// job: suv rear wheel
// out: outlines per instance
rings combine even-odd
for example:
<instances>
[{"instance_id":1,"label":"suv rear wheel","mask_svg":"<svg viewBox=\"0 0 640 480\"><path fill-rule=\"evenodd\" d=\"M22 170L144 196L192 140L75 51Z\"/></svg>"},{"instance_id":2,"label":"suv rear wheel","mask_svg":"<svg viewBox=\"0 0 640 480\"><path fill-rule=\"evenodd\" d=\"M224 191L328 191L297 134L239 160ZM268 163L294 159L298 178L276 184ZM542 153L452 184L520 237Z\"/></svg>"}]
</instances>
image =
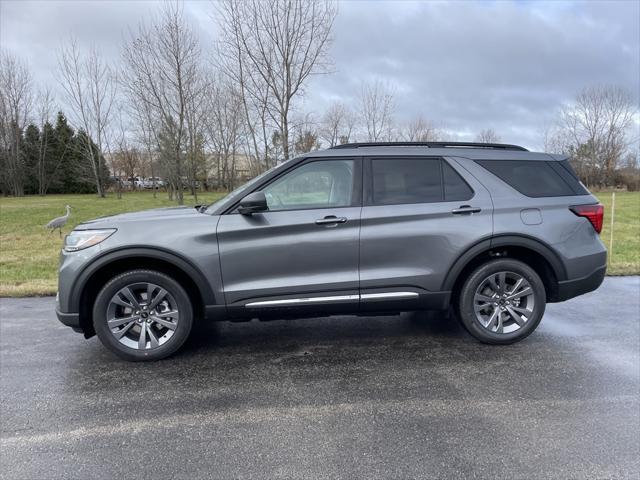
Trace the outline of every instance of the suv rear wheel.
<instances>
[{"instance_id":1,"label":"suv rear wheel","mask_svg":"<svg viewBox=\"0 0 640 480\"><path fill-rule=\"evenodd\" d=\"M172 278L162 273L148 270L134 270L119 275L110 280L99 293L94 304L93 315L94 327L97 335L103 344L121 358L132 361L156 360L169 356L181 347L190 333L193 322L193 312L191 302L185 290Z\"/></svg>"},{"instance_id":2,"label":"suv rear wheel","mask_svg":"<svg viewBox=\"0 0 640 480\"><path fill-rule=\"evenodd\" d=\"M538 274L530 267L521 261L510 259L496 259L483 264L473 271L464 284L459 295L457 305L459 319L468 332L482 342L493 344L509 344L522 340L534 331L540 322L544 313L546 302L545 288Z\"/></svg>"}]
</instances>

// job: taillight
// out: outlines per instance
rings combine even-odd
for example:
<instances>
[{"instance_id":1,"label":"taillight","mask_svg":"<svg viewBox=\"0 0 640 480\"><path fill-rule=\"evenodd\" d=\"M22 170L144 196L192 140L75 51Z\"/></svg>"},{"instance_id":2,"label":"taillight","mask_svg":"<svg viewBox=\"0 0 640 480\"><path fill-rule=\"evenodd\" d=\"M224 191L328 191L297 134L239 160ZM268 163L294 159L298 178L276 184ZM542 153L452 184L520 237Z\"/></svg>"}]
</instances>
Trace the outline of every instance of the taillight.
<instances>
[{"instance_id":1,"label":"taillight","mask_svg":"<svg viewBox=\"0 0 640 480\"><path fill-rule=\"evenodd\" d=\"M600 233L603 225L604 209L603 205L599 204L592 204L588 205L581 205L571 206L570 209L572 212L578 216L587 218L591 223L596 232Z\"/></svg>"}]
</instances>

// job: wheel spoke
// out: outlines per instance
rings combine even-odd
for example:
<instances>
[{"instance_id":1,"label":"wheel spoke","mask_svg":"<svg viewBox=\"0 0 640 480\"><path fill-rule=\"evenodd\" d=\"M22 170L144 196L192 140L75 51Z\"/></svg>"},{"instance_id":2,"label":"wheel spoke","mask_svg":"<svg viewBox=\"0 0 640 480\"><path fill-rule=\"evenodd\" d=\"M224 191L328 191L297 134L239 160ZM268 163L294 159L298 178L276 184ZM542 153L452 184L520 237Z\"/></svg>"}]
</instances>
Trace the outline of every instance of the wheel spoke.
<instances>
[{"instance_id":1,"label":"wheel spoke","mask_svg":"<svg viewBox=\"0 0 640 480\"><path fill-rule=\"evenodd\" d=\"M513 305L511 307L514 311L519 312L521 312L528 320L529 316L534 312L531 309L522 307L518 307Z\"/></svg>"},{"instance_id":2,"label":"wheel spoke","mask_svg":"<svg viewBox=\"0 0 640 480\"><path fill-rule=\"evenodd\" d=\"M533 293L533 290L528 286L526 287L520 291L513 294L507 297L508 300L517 299L518 299L524 296L527 296Z\"/></svg>"},{"instance_id":3,"label":"wheel spoke","mask_svg":"<svg viewBox=\"0 0 640 480\"><path fill-rule=\"evenodd\" d=\"M525 324L526 320L524 319L516 312L514 310L511 306L507 306L506 309L512 319L521 327Z\"/></svg>"},{"instance_id":4,"label":"wheel spoke","mask_svg":"<svg viewBox=\"0 0 640 480\"><path fill-rule=\"evenodd\" d=\"M500 292L498 293L502 293L506 292L506 272L500 272L498 275L498 279Z\"/></svg>"},{"instance_id":5,"label":"wheel spoke","mask_svg":"<svg viewBox=\"0 0 640 480\"><path fill-rule=\"evenodd\" d=\"M139 318L140 317L136 315L134 316L125 317L121 318L117 318L110 320L108 320L108 326L112 328L120 326L126 323L133 322Z\"/></svg>"},{"instance_id":6,"label":"wheel spoke","mask_svg":"<svg viewBox=\"0 0 640 480\"><path fill-rule=\"evenodd\" d=\"M504 313L500 310L497 310L498 314L497 322L496 333L504 333L503 326L503 317L502 313Z\"/></svg>"},{"instance_id":7,"label":"wheel spoke","mask_svg":"<svg viewBox=\"0 0 640 480\"><path fill-rule=\"evenodd\" d=\"M145 324L144 322L140 324L140 332L138 342L138 348L141 349L145 349L146 347L146 335L147 331L146 322Z\"/></svg>"},{"instance_id":8,"label":"wheel spoke","mask_svg":"<svg viewBox=\"0 0 640 480\"><path fill-rule=\"evenodd\" d=\"M152 316L151 319L155 322L171 330L175 330L177 326L177 324L168 320L155 316Z\"/></svg>"},{"instance_id":9,"label":"wheel spoke","mask_svg":"<svg viewBox=\"0 0 640 480\"><path fill-rule=\"evenodd\" d=\"M520 287L524 281L524 280L522 277L518 279L513 287L510 292L508 292L509 295L513 295L516 291L517 292Z\"/></svg>"},{"instance_id":10,"label":"wheel spoke","mask_svg":"<svg viewBox=\"0 0 640 480\"><path fill-rule=\"evenodd\" d=\"M111 302L123 307L128 308L134 310L136 309L134 305L130 303L125 301L120 295L121 292L118 292L111 301Z\"/></svg>"},{"instance_id":11,"label":"wheel spoke","mask_svg":"<svg viewBox=\"0 0 640 480\"><path fill-rule=\"evenodd\" d=\"M130 329L134 324L135 326L135 321L132 321L126 325L121 329L116 332L112 332L114 336L118 339L122 338Z\"/></svg>"},{"instance_id":12,"label":"wheel spoke","mask_svg":"<svg viewBox=\"0 0 640 480\"><path fill-rule=\"evenodd\" d=\"M156 316L164 318L168 317L169 318L177 318L179 314L180 313L176 310L171 310L164 312L160 312L156 311L155 317Z\"/></svg>"},{"instance_id":13,"label":"wheel spoke","mask_svg":"<svg viewBox=\"0 0 640 480\"><path fill-rule=\"evenodd\" d=\"M491 297L478 293L477 292L474 298L475 301L479 301L487 303L492 303L496 300L492 297Z\"/></svg>"},{"instance_id":14,"label":"wheel spoke","mask_svg":"<svg viewBox=\"0 0 640 480\"><path fill-rule=\"evenodd\" d=\"M150 310L154 308L164 299L168 292L164 289L160 287L159 291L155 297L151 302L150 304L148 301L148 307Z\"/></svg>"},{"instance_id":15,"label":"wheel spoke","mask_svg":"<svg viewBox=\"0 0 640 480\"><path fill-rule=\"evenodd\" d=\"M492 275L486 280L489 282L490 286L494 293L499 293L500 291L500 289L497 283L496 282L495 277L496 276Z\"/></svg>"},{"instance_id":16,"label":"wheel spoke","mask_svg":"<svg viewBox=\"0 0 640 480\"><path fill-rule=\"evenodd\" d=\"M149 337L151 347L154 348L159 346L158 338L156 336L151 326L147 326L147 333Z\"/></svg>"},{"instance_id":17,"label":"wheel spoke","mask_svg":"<svg viewBox=\"0 0 640 480\"><path fill-rule=\"evenodd\" d=\"M148 284L147 285L146 300L146 304L149 305L153 296L153 292L155 291L156 287L156 285L150 283Z\"/></svg>"},{"instance_id":18,"label":"wheel spoke","mask_svg":"<svg viewBox=\"0 0 640 480\"><path fill-rule=\"evenodd\" d=\"M128 287L124 287L121 291L124 296L128 299L131 304L132 307L138 310L140 309L140 305L138 301L133 293Z\"/></svg>"},{"instance_id":19,"label":"wheel spoke","mask_svg":"<svg viewBox=\"0 0 640 480\"><path fill-rule=\"evenodd\" d=\"M486 326L491 331L496 324L496 321L499 315L499 309L496 308L490 317Z\"/></svg>"}]
</instances>

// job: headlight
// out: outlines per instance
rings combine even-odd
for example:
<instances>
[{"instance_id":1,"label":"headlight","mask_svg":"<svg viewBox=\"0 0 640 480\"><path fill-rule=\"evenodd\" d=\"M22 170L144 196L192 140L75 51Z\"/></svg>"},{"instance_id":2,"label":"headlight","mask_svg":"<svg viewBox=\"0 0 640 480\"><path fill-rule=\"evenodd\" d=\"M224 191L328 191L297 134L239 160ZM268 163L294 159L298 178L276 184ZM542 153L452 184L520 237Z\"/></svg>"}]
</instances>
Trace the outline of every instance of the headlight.
<instances>
[{"instance_id":1,"label":"headlight","mask_svg":"<svg viewBox=\"0 0 640 480\"><path fill-rule=\"evenodd\" d=\"M75 230L66 236L64 244L64 250L68 252L72 252L80 250L99 244L110 236L115 233L116 229L106 229L102 230Z\"/></svg>"}]
</instances>

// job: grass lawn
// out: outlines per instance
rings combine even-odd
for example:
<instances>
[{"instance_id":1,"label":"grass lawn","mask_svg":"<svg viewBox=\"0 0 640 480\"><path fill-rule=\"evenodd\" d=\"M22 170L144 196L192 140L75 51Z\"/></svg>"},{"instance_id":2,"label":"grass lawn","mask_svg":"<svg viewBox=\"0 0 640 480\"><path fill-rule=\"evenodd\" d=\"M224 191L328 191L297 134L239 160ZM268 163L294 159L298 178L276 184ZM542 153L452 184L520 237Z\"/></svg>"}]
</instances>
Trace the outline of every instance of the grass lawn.
<instances>
[{"instance_id":1,"label":"grass lawn","mask_svg":"<svg viewBox=\"0 0 640 480\"><path fill-rule=\"evenodd\" d=\"M58 256L63 241L57 232L51 233L44 227L50 220L65 213L65 205L69 204L72 208L71 216L62 234L68 233L76 225L84 221L121 212L134 211L166 206L176 206L175 202L168 201L166 192L158 192L155 199L151 191L123 193L122 199L117 199L116 194L110 194L107 198L101 199L94 195L62 195L32 196L21 198L0 198L0 296L23 296L56 294L57 286L57 276ZM224 194L218 193L207 193L198 197L198 204L211 203ZM185 193L185 205L195 205L194 199Z\"/></svg>"},{"instance_id":2,"label":"grass lawn","mask_svg":"<svg viewBox=\"0 0 640 480\"><path fill-rule=\"evenodd\" d=\"M73 207L72 216L63 232L67 233L77 224L83 221L115 213L176 205L167 199L166 193L160 192L155 199L151 192L126 193L119 201L114 194L105 199L99 199L94 195L52 195L44 197L0 198L0 296L54 295L57 288L57 271L58 255L62 242L57 233L50 234L43 226L51 219L64 214L64 207L67 203ZM616 198L613 252L608 272L615 275L640 274L640 192L616 192ZM605 206L605 224L602 234L603 241L609 248L611 193L603 192L596 195ZM211 203L223 194L210 193L198 197L198 203ZM195 204L193 197L185 197L185 204Z\"/></svg>"},{"instance_id":3,"label":"grass lawn","mask_svg":"<svg viewBox=\"0 0 640 480\"><path fill-rule=\"evenodd\" d=\"M601 238L609 251L609 261L608 274L613 275L635 275L640 274L640 192L615 192L615 199L613 238L613 249L609 250L611 234L611 214L612 192L596 192L595 194L605 207L604 224L601 234Z\"/></svg>"}]
</instances>

